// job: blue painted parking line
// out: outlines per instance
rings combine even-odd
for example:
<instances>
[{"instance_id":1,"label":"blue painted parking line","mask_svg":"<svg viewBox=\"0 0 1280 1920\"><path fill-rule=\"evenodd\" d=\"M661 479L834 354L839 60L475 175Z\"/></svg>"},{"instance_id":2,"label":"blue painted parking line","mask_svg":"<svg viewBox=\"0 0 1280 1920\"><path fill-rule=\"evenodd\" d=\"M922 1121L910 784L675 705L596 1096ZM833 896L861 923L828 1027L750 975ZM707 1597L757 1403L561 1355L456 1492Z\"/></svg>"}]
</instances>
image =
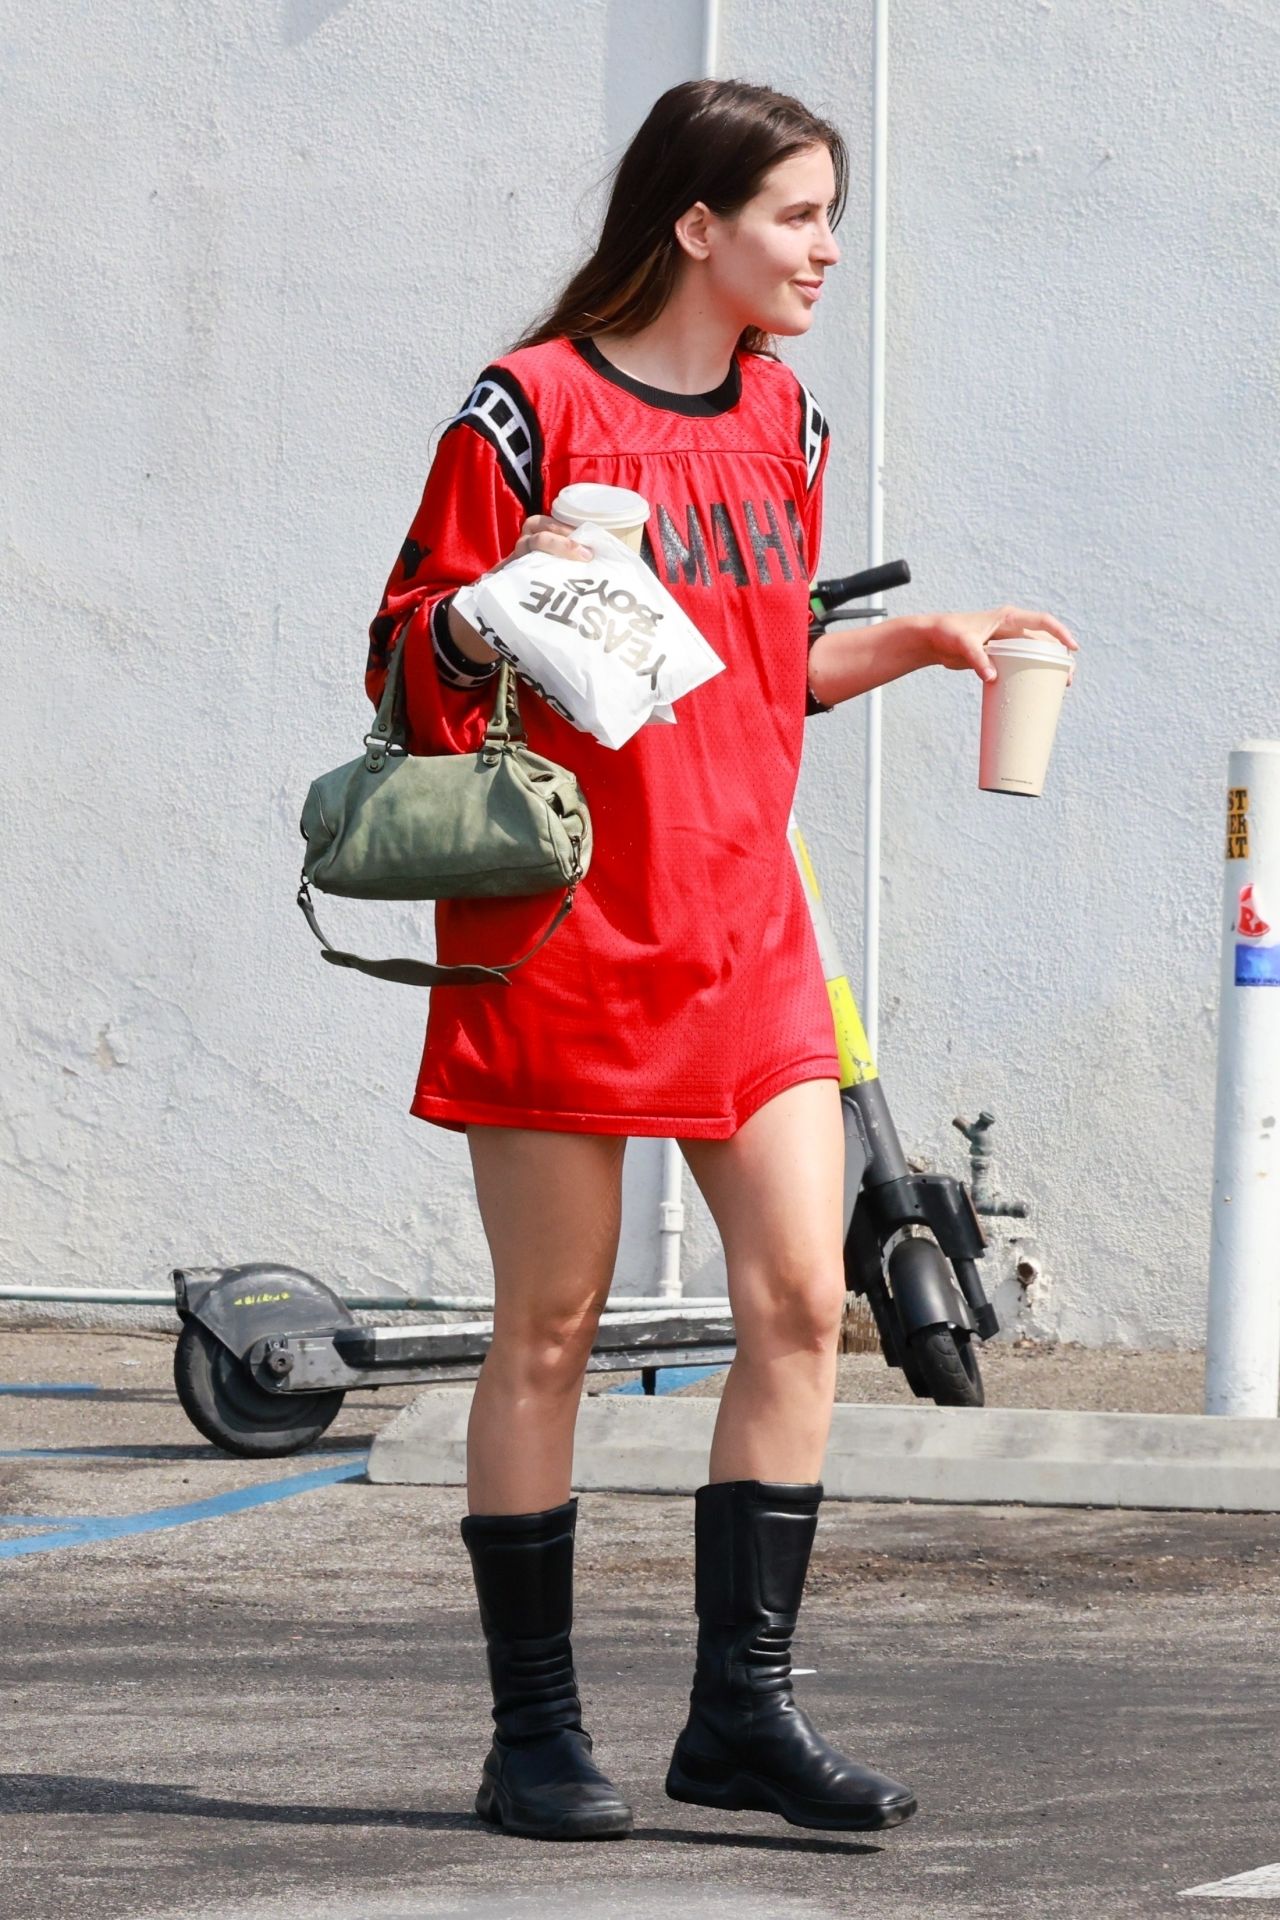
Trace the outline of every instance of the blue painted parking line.
<instances>
[{"instance_id":1,"label":"blue painted parking line","mask_svg":"<svg viewBox=\"0 0 1280 1920\"><path fill-rule=\"evenodd\" d=\"M262 1483L199 1501L126 1516L83 1519L69 1527L58 1521L59 1531L0 1541L0 1560L168 1529L247 1510L340 1482L360 1478L366 1473L368 1454L364 1453L336 1466Z\"/></svg>"},{"instance_id":2,"label":"blue painted parking line","mask_svg":"<svg viewBox=\"0 0 1280 1920\"><path fill-rule=\"evenodd\" d=\"M83 1459L175 1461L196 1457L207 1458L208 1448L196 1444L189 1447L157 1446L153 1447L139 1446L55 1447L0 1450L0 1460L70 1460Z\"/></svg>"},{"instance_id":3,"label":"blue painted parking line","mask_svg":"<svg viewBox=\"0 0 1280 1920\"><path fill-rule=\"evenodd\" d=\"M0 1514L0 1527L39 1527L46 1530L91 1522L103 1517L98 1515L60 1515L54 1516L42 1515Z\"/></svg>"},{"instance_id":4,"label":"blue painted parking line","mask_svg":"<svg viewBox=\"0 0 1280 1920\"><path fill-rule=\"evenodd\" d=\"M99 1393L106 1390L93 1383L0 1383L0 1395L60 1397Z\"/></svg>"},{"instance_id":5,"label":"blue painted parking line","mask_svg":"<svg viewBox=\"0 0 1280 1920\"><path fill-rule=\"evenodd\" d=\"M655 1374L655 1391L659 1394L672 1392L679 1386L727 1372L727 1365L722 1363L717 1365L684 1367L659 1367ZM644 1393L643 1379L638 1378L608 1390L612 1394L639 1395Z\"/></svg>"}]
</instances>

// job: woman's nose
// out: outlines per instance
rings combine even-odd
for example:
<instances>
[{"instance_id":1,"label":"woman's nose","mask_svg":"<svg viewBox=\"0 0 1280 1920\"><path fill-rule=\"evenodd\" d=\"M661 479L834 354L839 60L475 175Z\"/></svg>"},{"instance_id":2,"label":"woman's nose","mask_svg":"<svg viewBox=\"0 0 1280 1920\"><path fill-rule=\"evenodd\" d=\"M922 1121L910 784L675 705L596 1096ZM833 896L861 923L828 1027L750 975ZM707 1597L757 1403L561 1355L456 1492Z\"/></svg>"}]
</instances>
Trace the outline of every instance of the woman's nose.
<instances>
[{"instance_id":1,"label":"woman's nose","mask_svg":"<svg viewBox=\"0 0 1280 1920\"><path fill-rule=\"evenodd\" d=\"M841 250L830 228L826 228L813 252L814 262L834 266L841 258Z\"/></svg>"}]
</instances>

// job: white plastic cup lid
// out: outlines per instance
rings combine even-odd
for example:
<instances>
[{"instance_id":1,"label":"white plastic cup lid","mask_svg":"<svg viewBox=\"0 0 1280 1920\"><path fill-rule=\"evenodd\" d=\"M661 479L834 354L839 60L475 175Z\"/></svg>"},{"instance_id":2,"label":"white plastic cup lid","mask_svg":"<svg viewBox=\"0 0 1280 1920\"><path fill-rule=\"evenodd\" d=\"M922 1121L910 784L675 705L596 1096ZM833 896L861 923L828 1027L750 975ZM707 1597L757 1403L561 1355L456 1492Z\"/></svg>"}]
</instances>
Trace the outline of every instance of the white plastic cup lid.
<instances>
[{"instance_id":1,"label":"white plastic cup lid","mask_svg":"<svg viewBox=\"0 0 1280 1920\"><path fill-rule=\"evenodd\" d=\"M1054 636L1039 630L1034 630L1023 635L993 640L987 644L986 652L1003 657L1043 660L1053 664L1070 664L1071 650Z\"/></svg>"},{"instance_id":2,"label":"white plastic cup lid","mask_svg":"<svg viewBox=\"0 0 1280 1920\"><path fill-rule=\"evenodd\" d=\"M598 483L580 482L561 489L551 506L551 516L570 526L592 522L604 528L644 526L649 517L650 503L638 493L627 489Z\"/></svg>"}]
</instances>

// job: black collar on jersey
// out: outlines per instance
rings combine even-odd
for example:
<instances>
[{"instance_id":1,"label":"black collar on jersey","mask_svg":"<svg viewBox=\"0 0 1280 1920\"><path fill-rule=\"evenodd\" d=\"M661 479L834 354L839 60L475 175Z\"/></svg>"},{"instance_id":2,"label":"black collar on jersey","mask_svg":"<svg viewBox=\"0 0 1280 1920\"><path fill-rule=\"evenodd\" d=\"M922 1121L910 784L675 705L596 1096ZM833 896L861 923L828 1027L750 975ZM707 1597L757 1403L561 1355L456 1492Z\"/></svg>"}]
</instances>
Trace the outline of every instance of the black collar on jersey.
<instances>
[{"instance_id":1,"label":"black collar on jersey","mask_svg":"<svg viewBox=\"0 0 1280 1920\"><path fill-rule=\"evenodd\" d=\"M593 338L573 339L570 344L595 371L614 384L651 406L687 416L706 417L722 414L737 405L741 392L741 371L736 352L727 378L715 389L699 394L675 393L646 384L627 374L607 360Z\"/></svg>"}]
</instances>

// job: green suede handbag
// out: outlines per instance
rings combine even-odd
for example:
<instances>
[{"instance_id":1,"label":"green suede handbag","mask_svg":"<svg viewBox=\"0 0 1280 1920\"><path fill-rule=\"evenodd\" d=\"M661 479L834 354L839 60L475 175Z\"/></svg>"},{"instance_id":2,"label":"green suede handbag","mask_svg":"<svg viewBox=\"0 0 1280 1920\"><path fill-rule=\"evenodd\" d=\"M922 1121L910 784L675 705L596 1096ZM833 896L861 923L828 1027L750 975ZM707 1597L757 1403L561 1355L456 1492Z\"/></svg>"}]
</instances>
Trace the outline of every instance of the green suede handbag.
<instances>
[{"instance_id":1,"label":"green suede handbag","mask_svg":"<svg viewBox=\"0 0 1280 1920\"><path fill-rule=\"evenodd\" d=\"M403 643L392 653L381 703L362 756L313 781L302 810L301 831L307 844L297 902L322 947L324 960L389 981L417 986L510 983L508 975L541 948L571 911L577 886L588 870L592 848L591 816L575 774L530 750L518 709L514 669L505 659L497 677L496 699L483 743L475 754L415 755L408 753L401 691ZM363 899L412 900L534 895L563 887L566 893L549 927L524 956L502 964L436 964L406 959L368 960L334 948L317 924L309 889L311 885L334 895Z\"/></svg>"}]
</instances>

